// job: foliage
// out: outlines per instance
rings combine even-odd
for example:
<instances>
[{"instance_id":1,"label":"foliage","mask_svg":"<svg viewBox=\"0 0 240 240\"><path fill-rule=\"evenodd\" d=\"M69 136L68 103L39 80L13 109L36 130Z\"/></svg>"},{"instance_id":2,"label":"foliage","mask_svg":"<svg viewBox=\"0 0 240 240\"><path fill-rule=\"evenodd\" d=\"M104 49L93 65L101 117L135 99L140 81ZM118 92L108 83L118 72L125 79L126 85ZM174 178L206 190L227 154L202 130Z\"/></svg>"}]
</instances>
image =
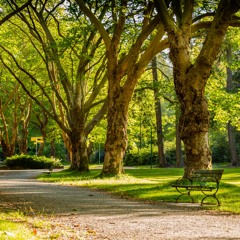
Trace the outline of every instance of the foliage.
<instances>
[{"instance_id":1,"label":"foliage","mask_svg":"<svg viewBox=\"0 0 240 240\"><path fill-rule=\"evenodd\" d=\"M12 168L17 168L32 169L36 169L55 168L62 167L62 165L59 159L48 158L44 156L39 156L41 157L29 155L14 155L14 156L6 158L5 162L6 162L7 167Z\"/></svg>"},{"instance_id":2,"label":"foliage","mask_svg":"<svg viewBox=\"0 0 240 240\"><path fill-rule=\"evenodd\" d=\"M142 152L140 154L136 152L132 151L126 154L124 158L124 165L127 166L136 166L145 165L149 165L153 164L154 165L158 165L158 156L157 152L150 153L150 151L148 150L144 151L140 151Z\"/></svg>"},{"instance_id":3,"label":"foliage","mask_svg":"<svg viewBox=\"0 0 240 240\"><path fill-rule=\"evenodd\" d=\"M138 166L145 165L158 166L159 164L158 154L157 150L155 150L151 153L150 149L144 148L146 149L142 149L140 153L135 151L129 151L124 157L124 165L127 166ZM176 149L167 149L165 152L166 161L169 167L170 166L175 166L176 164Z\"/></svg>"},{"instance_id":4,"label":"foliage","mask_svg":"<svg viewBox=\"0 0 240 240\"><path fill-rule=\"evenodd\" d=\"M125 169L126 174L122 176L102 178L99 177L100 169L93 169L88 173L80 173L76 171L65 170L60 172L54 173L50 176L41 176L40 179L43 180L55 182L60 182L63 184L74 186L84 186L96 189L101 189L113 193L122 197L138 199L139 200L157 202L174 202L178 195L177 191L171 187L171 183L183 175L183 168L156 168L150 169L148 166L143 168L137 168ZM211 206L210 208L220 211L226 211L240 213L240 204L239 200L240 194L240 173L239 175L240 168L225 168L220 184L220 188L217 195L221 203L220 207ZM203 196L201 192L194 192L193 196L199 203ZM207 205L201 208L209 208Z\"/></svg>"}]
</instances>

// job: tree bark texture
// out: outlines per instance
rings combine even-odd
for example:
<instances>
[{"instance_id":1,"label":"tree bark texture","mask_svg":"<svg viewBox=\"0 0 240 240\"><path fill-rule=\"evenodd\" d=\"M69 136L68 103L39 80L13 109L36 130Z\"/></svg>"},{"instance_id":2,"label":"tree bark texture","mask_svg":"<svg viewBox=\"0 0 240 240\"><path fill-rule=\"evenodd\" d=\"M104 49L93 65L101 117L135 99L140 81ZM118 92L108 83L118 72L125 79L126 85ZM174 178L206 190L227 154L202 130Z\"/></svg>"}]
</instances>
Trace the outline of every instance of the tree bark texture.
<instances>
[{"instance_id":1,"label":"tree bark texture","mask_svg":"<svg viewBox=\"0 0 240 240\"><path fill-rule=\"evenodd\" d=\"M72 160L71 167L72 169L76 169L80 171L89 171L89 164L87 150L87 138L85 130L85 116L84 109L80 107L76 105L75 107L71 109L70 113L71 119L70 123L71 131L69 135L70 140L72 149Z\"/></svg>"},{"instance_id":2,"label":"tree bark texture","mask_svg":"<svg viewBox=\"0 0 240 240\"><path fill-rule=\"evenodd\" d=\"M108 123L107 130L107 137L105 145L105 152L104 163L102 171L102 174L119 174L123 173L123 159L127 146L127 107L129 103L126 100L125 95L122 88L117 80L117 76L110 76L109 85L110 83L108 95L109 102L107 119Z\"/></svg>"}]
</instances>

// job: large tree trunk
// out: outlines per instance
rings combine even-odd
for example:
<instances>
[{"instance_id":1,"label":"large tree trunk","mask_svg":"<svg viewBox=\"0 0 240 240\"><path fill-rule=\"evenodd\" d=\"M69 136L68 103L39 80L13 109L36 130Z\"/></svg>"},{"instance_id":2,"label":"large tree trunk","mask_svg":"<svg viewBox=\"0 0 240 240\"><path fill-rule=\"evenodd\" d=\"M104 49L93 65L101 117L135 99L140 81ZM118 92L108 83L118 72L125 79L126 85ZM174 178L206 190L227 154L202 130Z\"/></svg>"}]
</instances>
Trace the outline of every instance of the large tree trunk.
<instances>
[{"instance_id":1,"label":"large tree trunk","mask_svg":"<svg viewBox=\"0 0 240 240\"><path fill-rule=\"evenodd\" d=\"M71 125L71 132L69 136L71 143L72 156L71 169L75 169L83 172L85 171L89 171L89 166L87 150L87 143L86 145L87 137L85 131L85 115L83 109L79 107L76 107L72 109L71 114L71 120L72 118Z\"/></svg>"},{"instance_id":2,"label":"large tree trunk","mask_svg":"<svg viewBox=\"0 0 240 240\"><path fill-rule=\"evenodd\" d=\"M166 159L164 153L163 133L162 126L162 116L161 103L159 98L158 97L158 93L155 88L154 91L154 95L155 107L155 111L157 130L157 135L158 151L159 163L159 167L166 167L167 165ZM152 60L152 70L153 82L158 82L157 64L157 60L156 55Z\"/></svg>"},{"instance_id":3,"label":"large tree trunk","mask_svg":"<svg viewBox=\"0 0 240 240\"><path fill-rule=\"evenodd\" d=\"M204 90L206 81L200 72L205 69L200 69L192 68L189 55L189 44L190 34L189 32L182 35L180 30L176 35L174 40L172 40L170 49L170 57L174 66L174 78L175 90L180 103L181 114L179 120L179 129L180 137L184 144L185 152L186 156L185 161L185 175L187 176L191 174L194 169L207 169L211 168L211 154L208 141L209 119L209 115L207 103L204 94ZM208 70L210 71L210 66Z\"/></svg>"},{"instance_id":4,"label":"large tree trunk","mask_svg":"<svg viewBox=\"0 0 240 240\"><path fill-rule=\"evenodd\" d=\"M212 167L211 160L212 162L211 154L209 146L208 138L209 122L209 115L207 103L203 95L201 94L192 94L192 92L186 92L186 98L189 98L189 101L183 102L182 105L182 112L180 116L179 126L180 134L181 138L184 143L185 152L186 156L185 163L185 174L190 175L194 169L209 169Z\"/></svg>"},{"instance_id":5,"label":"large tree trunk","mask_svg":"<svg viewBox=\"0 0 240 240\"><path fill-rule=\"evenodd\" d=\"M123 92L118 84L114 84L114 81L112 81L112 86L109 87L109 103L107 120L108 122L107 133L107 137L105 145L105 154L104 163L102 171L102 174L119 174L123 173L123 159L127 146L127 113L126 108L128 108L128 102L126 104Z\"/></svg>"}]
</instances>

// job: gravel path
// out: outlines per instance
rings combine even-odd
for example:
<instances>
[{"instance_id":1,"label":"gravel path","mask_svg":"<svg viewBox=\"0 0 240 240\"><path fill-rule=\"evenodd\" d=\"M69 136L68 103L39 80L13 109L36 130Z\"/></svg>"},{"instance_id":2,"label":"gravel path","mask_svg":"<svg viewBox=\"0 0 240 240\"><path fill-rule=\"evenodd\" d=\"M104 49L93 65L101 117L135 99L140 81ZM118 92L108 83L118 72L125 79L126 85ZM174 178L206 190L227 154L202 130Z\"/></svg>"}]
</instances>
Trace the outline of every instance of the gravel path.
<instances>
[{"instance_id":1,"label":"gravel path","mask_svg":"<svg viewBox=\"0 0 240 240\"><path fill-rule=\"evenodd\" d=\"M180 204L168 203L150 204L118 198L102 192L91 190L86 188L63 186L51 183L44 183L33 179L43 170L20 170L16 171L0 170L0 209L4 209L8 208L13 209L29 210L33 217L41 215L51 223L51 228L46 231L38 230L38 234L44 239L52 239L53 234L58 239L67 239L132 240L147 240L172 239L176 240L197 239L240 239L240 215L229 214L203 210L199 205L193 204Z\"/></svg>"}]
</instances>

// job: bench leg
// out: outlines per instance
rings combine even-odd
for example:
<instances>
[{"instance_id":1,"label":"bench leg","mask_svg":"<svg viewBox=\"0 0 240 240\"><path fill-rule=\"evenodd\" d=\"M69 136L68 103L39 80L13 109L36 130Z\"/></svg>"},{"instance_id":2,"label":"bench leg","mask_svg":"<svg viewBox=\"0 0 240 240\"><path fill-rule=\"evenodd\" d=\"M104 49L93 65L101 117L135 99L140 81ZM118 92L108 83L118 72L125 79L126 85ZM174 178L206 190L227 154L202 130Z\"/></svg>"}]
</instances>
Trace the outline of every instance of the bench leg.
<instances>
[{"instance_id":1,"label":"bench leg","mask_svg":"<svg viewBox=\"0 0 240 240\"><path fill-rule=\"evenodd\" d=\"M191 203L194 203L194 199L193 198L190 194L190 191L186 192L188 193L179 193L181 194L177 197L176 202L177 204L179 200L182 196L189 196L187 197L191 198Z\"/></svg>"},{"instance_id":2,"label":"bench leg","mask_svg":"<svg viewBox=\"0 0 240 240\"><path fill-rule=\"evenodd\" d=\"M215 194L211 195L207 195L203 198L201 202L201 206L205 205L204 204L204 200L207 198L211 197L215 199L216 199L217 203L218 203L217 206L220 206L220 202L216 196Z\"/></svg>"}]
</instances>

